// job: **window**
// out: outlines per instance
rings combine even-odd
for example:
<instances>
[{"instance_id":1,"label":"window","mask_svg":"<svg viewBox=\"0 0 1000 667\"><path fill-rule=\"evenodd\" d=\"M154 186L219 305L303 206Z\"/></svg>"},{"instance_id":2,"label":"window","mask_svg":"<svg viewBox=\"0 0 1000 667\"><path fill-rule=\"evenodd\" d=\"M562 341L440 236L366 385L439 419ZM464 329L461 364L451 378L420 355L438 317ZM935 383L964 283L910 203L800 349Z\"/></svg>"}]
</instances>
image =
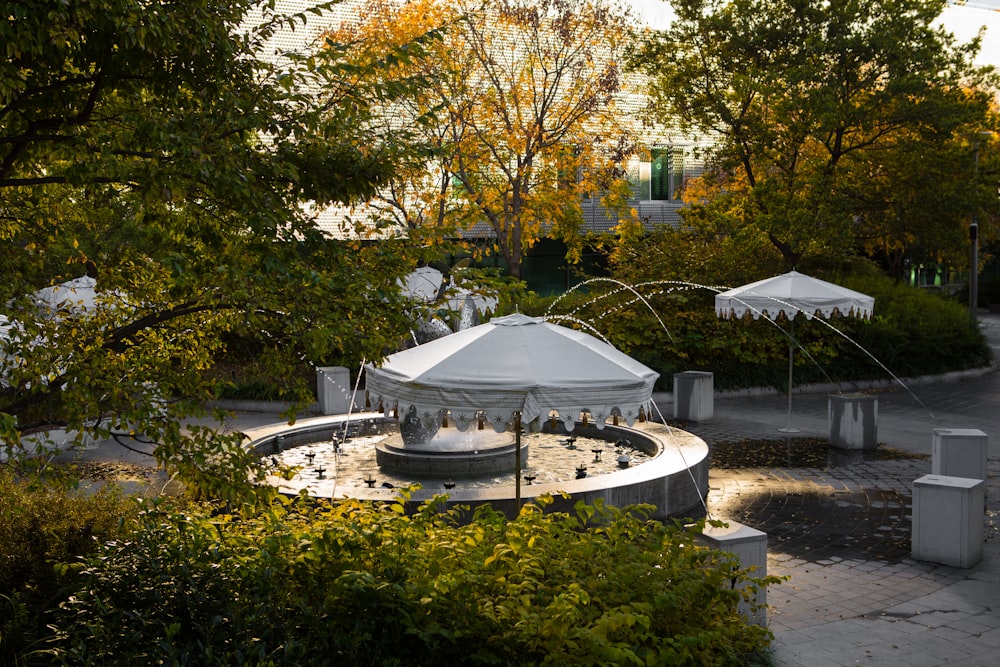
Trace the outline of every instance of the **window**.
<instances>
[{"instance_id":1,"label":"window","mask_svg":"<svg viewBox=\"0 0 1000 667\"><path fill-rule=\"evenodd\" d=\"M672 199L673 191L673 168L672 151L668 148L655 148L650 151L649 170L649 198L654 200L661 199Z\"/></svg>"},{"instance_id":2,"label":"window","mask_svg":"<svg viewBox=\"0 0 1000 667\"><path fill-rule=\"evenodd\" d=\"M684 181L684 149L680 147L662 147L650 148L649 162L640 163L640 176L637 193L639 199L667 201L679 199Z\"/></svg>"}]
</instances>

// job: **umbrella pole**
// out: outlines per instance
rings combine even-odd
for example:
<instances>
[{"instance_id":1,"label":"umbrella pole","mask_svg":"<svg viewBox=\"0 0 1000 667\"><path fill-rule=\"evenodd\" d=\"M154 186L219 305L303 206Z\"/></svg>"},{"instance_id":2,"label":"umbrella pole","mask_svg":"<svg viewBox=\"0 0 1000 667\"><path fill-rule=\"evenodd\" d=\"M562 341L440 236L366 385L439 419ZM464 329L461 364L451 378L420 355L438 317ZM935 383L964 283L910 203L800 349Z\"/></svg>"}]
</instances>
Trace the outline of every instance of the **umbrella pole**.
<instances>
[{"instance_id":1,"label":"umbrella pole","mask_svg":"<svg viewBox=\"0 0 1000 667\"><path fill-rule=\"evenodd\" d=\"M515 518L519 514L521 506L521 467L522 463L521 458L521 414L519 411L514 413L515 447Z\"/></svg>"},{"instance_id":2,"label":"umbrella pole","mask_svg":"<svg viewBox=\"0 0 1000 667\"><path fill-rule=\"evenodd\" d=\"M794 316L790 321L788 364L787 409L786 427L778 428L779 432L790 433L795 433L800 430L791 426L792 404L793 363L795 342L794 335Z\"/></svg>"}]
</instances>

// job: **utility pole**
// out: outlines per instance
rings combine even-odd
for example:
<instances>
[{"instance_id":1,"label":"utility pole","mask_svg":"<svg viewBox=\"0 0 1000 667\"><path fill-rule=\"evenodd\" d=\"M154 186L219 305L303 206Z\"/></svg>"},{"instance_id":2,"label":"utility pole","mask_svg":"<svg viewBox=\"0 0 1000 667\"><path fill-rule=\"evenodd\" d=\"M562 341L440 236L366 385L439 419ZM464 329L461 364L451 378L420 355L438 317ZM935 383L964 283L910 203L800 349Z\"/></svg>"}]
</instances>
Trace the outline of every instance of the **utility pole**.
<instances>
[{"instance_id":1,"label":"utility pole","mask_svg":"<svg viewBox=\"0 0 1000 667\"><path fill-rule=\"evenodd\" d=\"M976 312L978 300L978 264L979 258L978 225L978 172L980 143L982 139L992 137L992 132L982 131L977 133L973 143L974 149L974 170L972 220L969 228L970 248L969 289L969 308L970 316L973 320L977 319Z\"/></svg>"}]
</instances>

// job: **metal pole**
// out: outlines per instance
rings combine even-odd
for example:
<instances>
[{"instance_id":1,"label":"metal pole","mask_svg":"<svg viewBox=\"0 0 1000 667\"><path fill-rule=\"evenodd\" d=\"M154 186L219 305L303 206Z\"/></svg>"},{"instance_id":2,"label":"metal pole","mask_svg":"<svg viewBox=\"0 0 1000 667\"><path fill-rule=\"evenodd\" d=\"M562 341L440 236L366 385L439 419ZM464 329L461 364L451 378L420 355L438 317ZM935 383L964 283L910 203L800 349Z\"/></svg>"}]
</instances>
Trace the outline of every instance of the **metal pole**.
<instances>
[{"instance_id":1,"label":"metal pole","mask_svg":"<svg viewBox=\"0 0 1000 667\"><path fill-rule=\"evenodd\" d=\"M794 358L794 341L790 339L789 346L788 371L787 408L786 430L791 430L792 400L793 400L792 393Z\"/></svg>"},{"instance_id":2,"label":"metal pole","mask_svg":"<svg viewBox=\"0 0 1000 667\"><path fill-rule=\"evenodd\" d=\"M778 429L779 432L790 433L795 433L800 430L791 426L792 406L793 370L794 349L795 345L794 332L794 315L790 320L788 367L787 406L787 413L786 426Z\"/></svg>"},{"instance_id":3,"label":"metal pole","mask_svg":"<svg viewBox=\"0 0 1000 667\"><path fill-rule=\"evenodd\" d=\"M976 314L978 298L978 229L977 216L975 210L973 212L973 221L969 228L970 242L970 270L969 293L969 303L970 315L973 320L978 319Z\"/></svg>"},{"instance_id":4,"label":"metal pole","mask_svg":"<svg viewBox=\"0 0 1000 667\"><path fill-rule=\"evenodd\" d=\"M978 137L975 142L974 155L974 177L973 190L974 194L972 216L972 222L969 229L970 245L969 304L970 315L973 320L977 320L976 313L978 298L978 199L976 195L978 184L979 141Z\"/></svg>"},{"instance_id":5,"label":"metal pole","mask_svg":"<svg viewBox=\"0 0 1000 667\"><path fill-rule=\"evenodd\" d=\"M516 508L515 518L519 514L521 506L521 467L522 463L521 458L521 414L518 410L514 415L515 445L515 510Z\"/></svg>"}]
</instances>

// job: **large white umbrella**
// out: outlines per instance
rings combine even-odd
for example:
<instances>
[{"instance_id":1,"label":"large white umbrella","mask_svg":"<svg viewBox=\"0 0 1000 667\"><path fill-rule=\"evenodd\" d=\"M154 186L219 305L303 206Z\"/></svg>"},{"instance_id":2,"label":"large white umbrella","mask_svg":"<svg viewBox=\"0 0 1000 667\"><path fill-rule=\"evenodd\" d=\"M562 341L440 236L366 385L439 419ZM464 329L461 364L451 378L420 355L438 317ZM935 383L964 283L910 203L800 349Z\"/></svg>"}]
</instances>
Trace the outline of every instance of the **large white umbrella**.
<instances>
[{"instance_id":1,"label":"large white umbrella","mask_svg":"<svg viewBox=\"0 0 1000 667\"><path fill-rule=\"evenodd\" d=\"M483 413L497 433L511 427L515 433L517 502L520 498L520 424L538 424L554 412L570 431L583 411L593 416L597 428L604 428L605 420L617 414L630 425L638 418L641 408L648 412L653 386L659 374L591 335L520 314L502 317L389 356L381 366L366 365L366 387L373 401L381 402L387 414L395 404L402 415L414 408L426 429L436 429L447 410L459 430L466 430Z\"/></svg>"},{"instance_id":2,"label":"large white umbrella","mask_svg":"<svg viewBox=\"0 0 1000 667\"><path fill-rule=\"evenodd\" d=\"M96 289L96 279L88 276L84 276L59 284L40 289L32 294L36 305L42 313L48 316L61 313L74 315L78 315L93 311L98 301L98 295Z\"/></svg>"},{"instance_id":3,"label":"large white umbrella","mask_svg":"<svg viewBox=\"0 0 1000 667\"><path fill-rule=\"evenodd\" d=\"M72 318L92 316L99 306L112 303L108 298L108 293L97 293L96 279L88 276L84 276L40 289L32 293L31 297L39 318L58 321L68 317ZM8 386L4 377L7 367L15 367L22 362L17 353L11 354L3 349L10 340L22 329L23 324L10 320L8 316L0 314L0 386ZM27 344L27 348L48 345L47 339L40 336Z\"/></svg>"},{"instance_id":4,"label":"large white umbrella","mask_svg":"<svg viewBox=\"0 0 1000 667\"><path fill-rule=\"evenodd\" d=\"M460 312L467 301L471 301L472 305L481 313L491 312L496 309L498 302L497 297L479 290L473 291L456 284L453 277L446 278L440 270L429 266L424 266L416 269L399 281L403 294L416 301L429 304L439 302L446 303L449 309Z\"/></svg>"},{"instance_id":5,"label":"large white umbrella","mask_svg":"<svg viewBox=\"0 0 1000 667\"><path fill-rule=\"evenodd\" d=\"M642 407L648 410L657 373L610 345L586 333L520 314L502 317L389 356L381 366L366 366L367 391L389 411L395 404L404 415L412 405L428 427L441 421L442 411L449 411L458 428L465 431L481 411L498 433L514 422L515 412L524 423L546 418L554 410L569 431L582 412L590 412L598 428L603 428L605 420L616 414L632 425Z\"/></svg>"},{"instance_id":6,"label":"large white umbrella","mask_svg":"<svg viewBox=\"0 0 1000 667\"><path fill-rule=\"evenodd\" d=\"M800 312L808 321L818 314L827 319L835 314L870 319L874 305L874 298L853 290L794 271L752 283L720 293L715 298L716 315L721 318L741 318L749 312L755 320L763 316L772 320L783 313L790 321L788 375L788 420L783 431L796 432L791 426L794 341L794 320Z\"/></svg>"}]
</instances>

